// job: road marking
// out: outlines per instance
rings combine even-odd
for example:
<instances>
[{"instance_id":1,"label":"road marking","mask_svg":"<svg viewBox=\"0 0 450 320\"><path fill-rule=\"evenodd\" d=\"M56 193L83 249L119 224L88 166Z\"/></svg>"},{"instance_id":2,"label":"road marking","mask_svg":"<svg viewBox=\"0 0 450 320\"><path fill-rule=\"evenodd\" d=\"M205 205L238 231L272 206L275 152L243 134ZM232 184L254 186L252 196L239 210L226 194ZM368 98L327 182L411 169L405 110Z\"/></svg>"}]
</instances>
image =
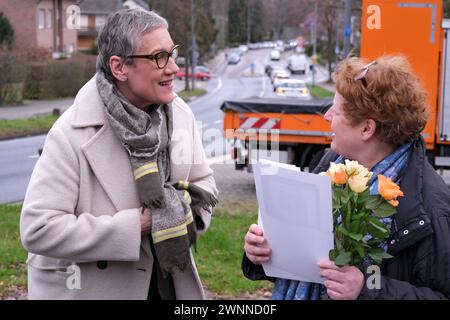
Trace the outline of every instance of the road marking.
<instances>
[{"instance_id":1,"label":"road marking","mask_svg":"<svg viewBox=\"0 0 450 320\"><path fill-rule=\"evenodd\" d=\"M218 84L216 88L211 92L211 95L215 94L222 86L223 85L222 82L221 75L218 79Z\"/></svg>"},{"instance_id":2,"label":"road marking","mask_svg":"<svg viewBox=\"0 0 450 320\"><path fill-rule=\"evenodd\" d=\"M223 122L223 120L217 120L213 123L216 124L222 124Z\"/></svg>"},{"instance_id":3,"label":"road marking","mask_svg":"<svg viewBox=\"0 0 450 320\"><path fill-rule=\"evenodd\" d=\"M26 158L32 159L39 158L39 155L35 154L37 155L31 155Z\"/></svg>"},{"instance_id":4,"label":"road marking","mask_svg":"<svg viewBox=\"0 0 450 320\"><path fill-rule=\"evenodd\" d=\"M262 78L262 90L259 95L259 97L262 97L263 96L265 92L266 82L266 78L264 75Z\"/></svg>"}]
</instances>

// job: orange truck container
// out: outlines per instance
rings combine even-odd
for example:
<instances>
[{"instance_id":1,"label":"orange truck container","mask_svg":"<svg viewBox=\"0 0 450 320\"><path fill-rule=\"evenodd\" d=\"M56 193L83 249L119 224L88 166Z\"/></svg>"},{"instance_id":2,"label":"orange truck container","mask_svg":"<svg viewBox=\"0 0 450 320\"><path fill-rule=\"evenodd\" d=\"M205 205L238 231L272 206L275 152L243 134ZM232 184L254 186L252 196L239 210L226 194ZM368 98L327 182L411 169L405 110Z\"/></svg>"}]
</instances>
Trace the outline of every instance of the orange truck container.
<instances>
[{"instance_id":1,"label":"orange truck container","mask_svg":"<svg viewBox=\"0 0 450 320\"><path fill-rule=\"evenodd\" d=\"M450 27L450 20L443 20L443 14L442 1L438 0L397 1L378 1L364 0L363 5L361 25L361 56L370 60L385 54L401 54L407 57L411 64L415 73L421 80L427 92L430 117L426 127L422 134L426 142L430 162L436 167L450 167L450 55L450 48L447 34Z\"/></svg>"},{"instance_id":2,"label":"orange truck container","mask_svg":"<svg viewBox=\"0 0 450 320\"><path fill-rule=\"evenodd\" d=\"M401 54L407 57L427 91L430 117L426 127L422 133L426 142L428 158L436 168L450 167L450 39L446 36L450 29L450 20L443 20L442 0L418 0L413 2L402 0L363 0L361 23L361 56L370 61L384 54ZM260 100L260 104L256 98L242 101L225 101L221 108L225 113L224 126L226 138L234 140L233 156L235 160L237 169L242 169L254 161L252 151L266 147L278 150L278 159L282 162L292 163L302 167L313 167L330 142L330 125L321 117L332 103L321 100L315 109L306 107L308 102L298 100L292 104L298 104L298 109L285 107L286 102L279 100L279 108L275 107L277 102Z\"/></svg>"}]
</instances>

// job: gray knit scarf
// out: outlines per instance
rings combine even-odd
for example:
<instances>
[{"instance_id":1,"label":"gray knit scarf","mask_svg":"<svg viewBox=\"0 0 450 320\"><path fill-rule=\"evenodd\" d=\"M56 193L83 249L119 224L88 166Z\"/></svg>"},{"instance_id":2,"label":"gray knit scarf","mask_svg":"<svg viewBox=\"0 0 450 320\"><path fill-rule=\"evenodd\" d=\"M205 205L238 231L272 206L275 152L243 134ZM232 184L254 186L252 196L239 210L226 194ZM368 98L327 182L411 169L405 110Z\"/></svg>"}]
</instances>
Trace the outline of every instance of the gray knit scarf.
<instances>
[{"instance_id":1,"label":"gray knit scarf","mask_svg":"<svg viewBox=\"0 0 450 320\"><path fill-rule=\"evenodd\" d=\"M178 268L183 271L187 266L191 266L190 247L196 240L196 225L190 205L191 197L188 192L186 184L176 184L177 189L168 182L170 178L170 160L168 148L172 132L172 111L170 107L153 105L146 112L132 105L102 73L97 73L96 82L100 96L105 106L107 117L115 133L128 153L138 191L139 198L143 206L149 208L152 214L152 227L151 236L154 245L157 261L164 276Z\"/></svg>"}]
</instances>

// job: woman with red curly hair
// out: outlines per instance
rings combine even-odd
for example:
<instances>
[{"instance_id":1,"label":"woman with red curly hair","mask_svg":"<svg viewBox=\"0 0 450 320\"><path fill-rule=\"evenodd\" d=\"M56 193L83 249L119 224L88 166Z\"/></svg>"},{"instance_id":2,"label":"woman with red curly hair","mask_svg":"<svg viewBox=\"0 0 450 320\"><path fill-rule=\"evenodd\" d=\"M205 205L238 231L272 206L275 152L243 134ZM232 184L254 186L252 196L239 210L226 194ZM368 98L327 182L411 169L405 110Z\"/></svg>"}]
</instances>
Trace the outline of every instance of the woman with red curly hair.
<instances>
[{"instance_id":1,"label":"woman with red curly hair","mask_svg":"<svg viewBox=\"0 0 450 320\"><path fill-rule=\"evenodd\" d=\"M339 163L346 159L355 160L374 173L370 183L370 190L377 190L377 175L382 174L399 184L405 195L400 198L396 216L379 219L390 231L389 240L379 245L394 258L383 260L379 285L375 289L367 287L367 268L374 263L368 256L360 267L348 266L340 268L330 261L320 261L321 275L325 280L323 285L276 278L272 299L319 299L324 298L341 299L449 299L450 292L450 190L426 159L424 140L420 135L426 124L428 116L426 93L412 70L406 58L399 56L383 56L369 63L359 58L350 58L343 61L335 71L336 91L333 104L324 117L331 122L332 134L331 150L326 154L315 169L316 173L326 171L332 161ZM252 280L267 279L260 264L270 260L271 249L266 246L263 230L256 225L252 225L245 238L243 269L245 275Z\"/></svg>"}]
</instances>

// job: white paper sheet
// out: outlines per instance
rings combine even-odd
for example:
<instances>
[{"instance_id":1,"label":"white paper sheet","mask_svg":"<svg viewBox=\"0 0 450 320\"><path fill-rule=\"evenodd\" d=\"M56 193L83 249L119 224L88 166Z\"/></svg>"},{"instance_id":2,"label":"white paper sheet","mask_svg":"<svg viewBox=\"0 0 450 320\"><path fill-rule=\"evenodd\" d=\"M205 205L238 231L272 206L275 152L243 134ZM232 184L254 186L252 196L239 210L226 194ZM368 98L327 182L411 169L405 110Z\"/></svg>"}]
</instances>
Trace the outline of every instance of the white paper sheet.
<instances>
[{"instance_id":1,"label":"white paper sheet","mask_svg":"<svg viewBox=\"0 0 450 320\"><path fill-rule=\"evenodd\" d=\"M263 230L269 246L272 250L271 261L262 264L266 275L281 278L319 283L323 283L323 279L319 276L320 268L316 265L320 259L328 259L328 253L333 247L333 229L331 183L329 177L325 177L300 171L297 167L262 159L253 165L256 190L259 206L259 223Z\"/></svg>"}]
</instances>

